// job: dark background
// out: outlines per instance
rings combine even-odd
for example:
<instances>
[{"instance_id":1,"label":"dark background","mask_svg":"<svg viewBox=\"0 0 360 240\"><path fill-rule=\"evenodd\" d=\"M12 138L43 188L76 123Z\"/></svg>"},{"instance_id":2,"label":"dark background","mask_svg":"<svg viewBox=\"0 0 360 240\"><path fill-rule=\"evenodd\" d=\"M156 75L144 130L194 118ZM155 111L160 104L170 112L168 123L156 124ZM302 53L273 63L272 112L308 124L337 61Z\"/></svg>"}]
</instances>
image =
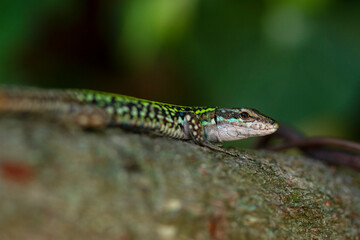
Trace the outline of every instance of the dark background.
<instances>
[{"instance_id":1,"label":"dark background","mask_svg":"<svg viewBox=\"0 0 360 240\"><path fill-rule=\"evenodd\" d=\"M1 0L0 5L0 84L13 85L26 85L50 88L88 88L130 95L147 99L184 105L226 106L230 107L245 106L255 108L279 121L296 127L309 136L333 136L356 140L360 139L360 21L360 2L346 0L241 1L183 0L179 1L159 0L131 0L127 1L103 0L49 0L45 1L13 0Z\"/></svg>"}]
</instances>

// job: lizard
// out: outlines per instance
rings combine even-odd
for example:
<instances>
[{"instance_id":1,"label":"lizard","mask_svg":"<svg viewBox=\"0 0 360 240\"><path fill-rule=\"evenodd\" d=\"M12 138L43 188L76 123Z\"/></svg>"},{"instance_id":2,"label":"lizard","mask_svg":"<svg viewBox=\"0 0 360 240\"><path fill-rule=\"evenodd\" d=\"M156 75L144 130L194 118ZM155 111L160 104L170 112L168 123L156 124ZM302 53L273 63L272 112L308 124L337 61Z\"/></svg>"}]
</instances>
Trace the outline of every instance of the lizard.
<instances>
[{"instance_id":1,"label":"lizard","mask_svg":"<svg viewBox=\"0 0 360 240\"><path fill-rule=\"evenodd\" d=\"M77 124L85 128L94 128L117 127L142 132L146 132L177 139L190 140L199 145L234 156L239 155L223 148L215 143L238 140L250 137L264 136L275 132L279 126L276 121L254 109L244 107L230 108L182 106L141 99L124 95L81 89L47 90L28 88L0 88L0 113L17 112L46 113L71 119Z\"/></svg>"}]
</instances>

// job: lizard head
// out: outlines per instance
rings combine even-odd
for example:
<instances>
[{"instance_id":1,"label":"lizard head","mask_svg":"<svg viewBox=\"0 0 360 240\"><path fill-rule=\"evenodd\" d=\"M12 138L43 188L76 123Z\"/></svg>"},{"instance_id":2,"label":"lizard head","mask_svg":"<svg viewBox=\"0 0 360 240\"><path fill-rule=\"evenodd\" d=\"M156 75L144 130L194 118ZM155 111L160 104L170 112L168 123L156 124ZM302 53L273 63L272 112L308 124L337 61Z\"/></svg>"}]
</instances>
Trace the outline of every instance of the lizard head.
<instances>
[{"instance_id":1,"label":"lizard head","mask_svg":"<svg viewBox=\"0 0 360 240\"><path fill-rule=\"evenodd\" d=\"M204 127L205 134L210 141L232 141L250 137L262 136L270 134L275 132L279 127L278 123L274 120L262 114L256 110L248 108L219 108L215 110L214 122L216 123Z\"/></svg>"}]
</instances>

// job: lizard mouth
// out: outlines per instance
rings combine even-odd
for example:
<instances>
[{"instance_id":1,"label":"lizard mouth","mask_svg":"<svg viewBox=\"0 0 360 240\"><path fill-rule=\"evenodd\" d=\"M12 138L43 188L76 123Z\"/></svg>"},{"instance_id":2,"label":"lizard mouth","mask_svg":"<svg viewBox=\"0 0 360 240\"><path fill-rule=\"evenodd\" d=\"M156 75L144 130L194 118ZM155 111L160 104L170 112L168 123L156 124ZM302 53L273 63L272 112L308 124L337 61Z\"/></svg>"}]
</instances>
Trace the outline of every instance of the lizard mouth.
<instances>
[{"instance_id":1,"label":"lizard mouth","mask_svg":"<svg viewBox=\"0 0 360 240\"><path fill-rule=\"evenodd\" d=\"M248 134L252 136L264 136L276 132L279 127L279 125L278 123L274 121L272 124L257 123L251 124L248 128Z\"/></svg>"},{"instance_id":2,"label":"lizard mouth","mask_svg":"<svg viewBox=\"0 0 360 240\"><path fill-rule=\"evenodd\" d=\"M250 128L254 130L274 130L274 131L278 129L279 127L278 123L276 122L274 122L274 123L270 125L268 124L259 123L255 123L250 125Z\"/></svg>"}]
</instances>

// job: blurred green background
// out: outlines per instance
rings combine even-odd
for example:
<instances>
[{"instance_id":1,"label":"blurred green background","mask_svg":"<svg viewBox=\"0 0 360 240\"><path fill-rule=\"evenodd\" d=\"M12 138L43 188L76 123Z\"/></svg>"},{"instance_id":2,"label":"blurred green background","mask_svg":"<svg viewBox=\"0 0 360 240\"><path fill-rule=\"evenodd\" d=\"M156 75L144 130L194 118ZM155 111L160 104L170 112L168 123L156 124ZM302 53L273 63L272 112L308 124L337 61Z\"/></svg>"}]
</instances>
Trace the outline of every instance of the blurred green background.
<instances>
[{"instance_id":1,"label":"blurred green background","mask_svg":"<svg viewBox=\"0 0 360 240\"><path fill-rule=\"evenodd\" d=\"M44 0L40 1L18 0L1 0L0 5L0 84L27 85L51 88L88 88L125 94L148 99L184 105L226 106L230 107L243 106L255 108L279 121L296 127L309 136L332 136L360 140L359 119L360 115L360 2L347 0L275 0L271 1L155 0L132 0L128 1L104 0Z\"/></svg>"}]
</instances>

